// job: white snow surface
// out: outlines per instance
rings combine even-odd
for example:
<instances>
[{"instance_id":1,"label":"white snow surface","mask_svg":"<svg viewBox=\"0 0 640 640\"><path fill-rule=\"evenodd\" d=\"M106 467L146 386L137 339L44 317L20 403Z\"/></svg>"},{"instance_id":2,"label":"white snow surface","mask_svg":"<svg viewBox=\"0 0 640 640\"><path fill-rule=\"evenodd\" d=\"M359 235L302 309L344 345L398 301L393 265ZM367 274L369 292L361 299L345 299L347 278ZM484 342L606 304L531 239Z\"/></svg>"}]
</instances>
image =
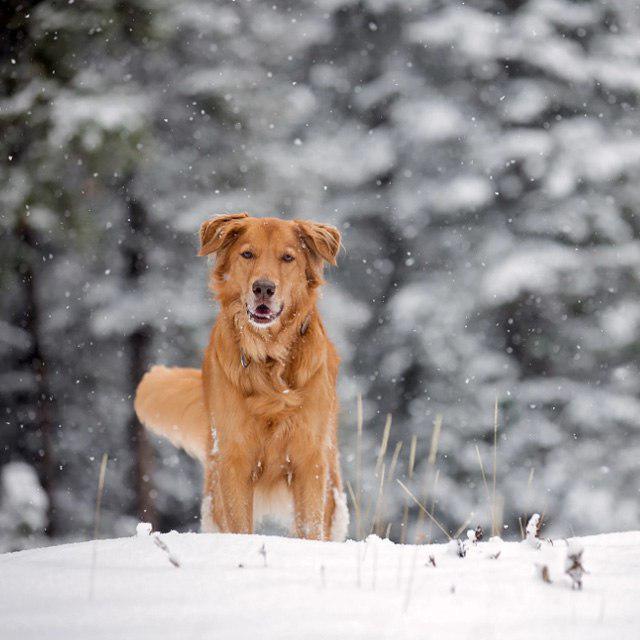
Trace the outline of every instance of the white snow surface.
<instances>
[{"instance_id":1,"label":"white snow surface","mask_svg":"<svg viewBox=\"0 0 640 640\"><path fill-rule=\"evenodd\" d=\"M640 531L545 542L539 550L527 544L496 540L470 545L464 558L448 552L445 544L416 546L395 544L372 536L362 542L319 542L255 535L172 533L159 536L180 565L176 569L151 535L71 544L0 555L0 615L2 640L57 639L69 640L195 638L390 638L452 638L566 639L636 638L640 620ZM584 590L574 591L564 571L568 543L583 547ZM552 583L547 585L540 577L540 567L547 564Z\"/></svg>"}]
</instances>

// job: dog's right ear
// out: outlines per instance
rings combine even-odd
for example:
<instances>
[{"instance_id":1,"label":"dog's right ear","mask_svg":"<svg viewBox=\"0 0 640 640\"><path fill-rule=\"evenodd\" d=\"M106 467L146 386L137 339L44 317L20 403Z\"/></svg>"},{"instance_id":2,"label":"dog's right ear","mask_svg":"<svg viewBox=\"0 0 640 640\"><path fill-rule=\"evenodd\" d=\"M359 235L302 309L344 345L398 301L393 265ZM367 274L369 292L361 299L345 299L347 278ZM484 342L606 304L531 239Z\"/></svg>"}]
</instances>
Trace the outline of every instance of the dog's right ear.
<instances>
[{"instance_id":1,"label":"dog's right ear","mask_svg":"<svg viewBox=\"0 0 640 640\"><path fill-rule=\"evenodd\" d=\"M220 215L204 222L200 228L200 245L199 256L205 256L218 251L232 243L239 235L243 227L242 220L249 216L245 211L241 213Z\"/></svg>"}]
</instances>

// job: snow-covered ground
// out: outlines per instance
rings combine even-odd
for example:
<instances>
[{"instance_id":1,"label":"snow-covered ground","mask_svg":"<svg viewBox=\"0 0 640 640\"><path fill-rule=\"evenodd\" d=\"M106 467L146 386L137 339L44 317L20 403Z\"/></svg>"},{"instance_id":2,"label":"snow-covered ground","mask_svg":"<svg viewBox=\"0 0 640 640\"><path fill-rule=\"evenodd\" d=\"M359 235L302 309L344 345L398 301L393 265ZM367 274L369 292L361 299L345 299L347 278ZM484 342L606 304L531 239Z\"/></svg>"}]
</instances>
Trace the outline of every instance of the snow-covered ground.
<instances>
[{"instance_id":1,"label":"snow-covered ground","mask_svg":"<svg viewBox=\"0 0 640 640\"><path fill-rule=\"evenodd\" d=\"M63 638L67 640L194 638L341 638L495 639L637 639L640 627L640 531L574 539L575 545L584 547L583 564L587 570L582 591L572 590L570 578L564 573L568 544L562 540L537 548L527 543L492 541L471 545L465 558L458 557L449 545L402 546L371 536L366 542L324 543L274 537L212 534L168 534L159 536L180 566L173 566L166 551L159 547L151 535L66 545L0 555L0 636L2 640ZM540 565L547 565L552 583L542 581Z\"/></svg>"}]
</instances>

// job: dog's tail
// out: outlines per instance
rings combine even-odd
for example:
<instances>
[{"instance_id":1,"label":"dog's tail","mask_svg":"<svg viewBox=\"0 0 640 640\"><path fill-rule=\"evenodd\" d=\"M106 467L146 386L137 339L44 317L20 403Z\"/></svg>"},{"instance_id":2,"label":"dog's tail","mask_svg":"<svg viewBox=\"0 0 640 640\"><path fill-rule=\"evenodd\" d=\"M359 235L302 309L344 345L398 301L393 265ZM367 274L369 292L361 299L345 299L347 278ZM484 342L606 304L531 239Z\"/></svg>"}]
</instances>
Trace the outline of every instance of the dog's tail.
<instances>
[{"instance_id":1,"label":"dog's tail","mask_svg":"<svg viewBox=\"0 0 640 640\"><path fill-rule=\"evenodd\" d=\"M176 446L184 449L188 454L204 463L207 453L209 424L204 398L202 375L200 369L154 366L143 377L137 389L134 406L137 415L141 423L150 430L168 439Z\"/></svg>"}]
</instances>

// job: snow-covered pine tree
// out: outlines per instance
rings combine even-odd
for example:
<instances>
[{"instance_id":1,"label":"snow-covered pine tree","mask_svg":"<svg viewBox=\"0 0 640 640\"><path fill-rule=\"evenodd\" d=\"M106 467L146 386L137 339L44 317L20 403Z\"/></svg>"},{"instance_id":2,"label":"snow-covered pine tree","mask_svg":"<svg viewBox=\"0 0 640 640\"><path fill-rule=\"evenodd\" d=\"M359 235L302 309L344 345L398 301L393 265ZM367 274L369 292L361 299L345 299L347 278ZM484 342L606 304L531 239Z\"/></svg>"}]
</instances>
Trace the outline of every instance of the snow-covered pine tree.
<instances>
[{"instance_id":1,"label":"snow-covered pine tree","mask_svg":"<svg viewBox=\"0 0 640 640\"><path fill-rule=\"evenodd\" d=\"M139 501L130 475L137 462L128 430L135 371L151 361L197 366L214 313L206 289L205 265L195 257L195 233L203 217L234 209L322 219L340 226L346 247L323 300L324 316L342 354L343 458L352 481L356 393L364 393L369 461L388 411L393 414L390 452L403 439L404 473L411 435L420 436L413 490L421 493L433 420L442 413L438 513L455 528L474 510L487 526L490 520L475 451L477 443L490 474L494 399L500 398L498 492L504 496L505 520L514 529L519 514L545 510L545 520L581 532L636 526L640 518L633 481L640 444L636 426L638 411L638 180L637 111L640 17L632 2L545 0L449 3L387 0L186 2L96 1L69 3L46 1L2 5L14 32L1 66L4 95L0 100L2 183L2 341L2 396L10 429L2 430L2 464L16 457L38 465L41 482L53 477L60 535L89 530L99 458L109 452L104 532L131 532ZM154 472L143 471L161 528L179 527L197 517L198 467L159 442ZM36 273L42 356L33 358L33 332L24 323L28 288L24 268ZM56 461L52 475L42 469L44 419L33 408L50 407ZM385 520L399 521L404 495L387 486ZM15 229L26 218L38 242L34 250ZM37 386L33 362L45 361L47 390ZM144 207L143 232L130 216L133 205ZM368 487L375 492L376 481L368 471Z\"/></svg>"}]
</instances>

